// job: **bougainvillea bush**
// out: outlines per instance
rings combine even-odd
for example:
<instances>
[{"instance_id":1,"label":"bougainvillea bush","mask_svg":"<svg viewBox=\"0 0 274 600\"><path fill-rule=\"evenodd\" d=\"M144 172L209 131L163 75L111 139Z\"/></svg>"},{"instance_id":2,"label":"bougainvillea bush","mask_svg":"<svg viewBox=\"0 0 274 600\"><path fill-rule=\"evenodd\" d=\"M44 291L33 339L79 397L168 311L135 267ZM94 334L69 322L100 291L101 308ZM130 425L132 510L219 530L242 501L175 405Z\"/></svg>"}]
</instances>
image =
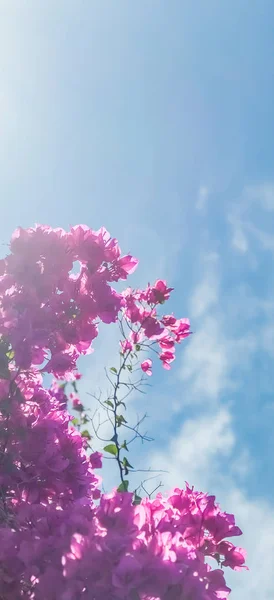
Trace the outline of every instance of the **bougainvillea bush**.
<instances>
[{"instance_id":1,"label":"bougainvillea bush","mask_svg":"<svg viewBox=\"0 0 274 600\"><path fill-rule=\"evenodd\" d=\"M165 369L169 369L175 357L175 349L190 333L190 322L161 312L172 291L162 279L142 290L125 289L121 294L115 290L115 282L126 281L137 265L137 260L130 255L122 256L116 239L112 239L104 227L95 232L82 224L66 231L45 226L16 230L12 237L7 257L0 261L0 542L0 599L72 600L211 600L227 598L230 591L225 582L223 568L244 569L244 551L226 539L242 534L232 515L222 512L212 496L196 491L192 487L176 488L167 497L159 493L154 498L137 496L129 490L130 464L127 457L127 440L119 441L118 430L127 423L122 411L126 405L119 395L124 371L130 376L137 366L142 377L148 378L153 373L153 361L159 359ZM71 405L85 425L88 421L76 392L78 358L93 351L92 344L100 329L100 322L120 325L119 366L111 368L112 397L102 402L115 432L101 454L92 450L89 425L82 432L78 420L69 414ZM109 494L100 493L100 479L95 473L106 453L118 463L119 486ZM69 399L66 391L67 383L75 388Z\"/></svg>"}]
</instances>

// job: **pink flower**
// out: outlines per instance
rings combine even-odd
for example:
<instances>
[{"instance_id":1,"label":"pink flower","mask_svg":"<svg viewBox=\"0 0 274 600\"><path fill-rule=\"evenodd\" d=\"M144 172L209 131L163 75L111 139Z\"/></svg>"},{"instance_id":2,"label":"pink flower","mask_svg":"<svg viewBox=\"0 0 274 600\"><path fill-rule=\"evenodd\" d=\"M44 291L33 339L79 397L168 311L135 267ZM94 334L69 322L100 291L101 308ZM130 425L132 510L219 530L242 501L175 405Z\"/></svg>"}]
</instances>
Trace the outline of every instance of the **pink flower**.
<instances>
[{"instance_id":1,"label":"pink flower","mask_svg":"<svg viewBox=\"0 0 274 600\"><path fill-rule=\"evenodd\" d=\"M122 352L124 353L129 350L131 351L133 349L133 345L131 341L130 340L126 340L124 341L120 341L121 349Z\"/></svg>"},{"instance_id":2,"label":"pink flower","mask_svg":"<svg viewBox=\"0 0 274 600\"><path fill-rule=\"evenodd\" d=\"M142 339L142 334L140 332L136 332L132 331L131 332L129 337L133 344L138 344Z\"/></svg>"},{"instance_id":3,"label":"pink flower","mask_svg":"<svg viewBox=\"0 0 274 600\"><path fill-rule=\"evenodd\" d=\"M174 349L174 340L172 337L168 336L159 340L159 346L164 350L170 350Z\"/></svg>"},{"instance_id":4,"label":"pink flower","mask_svg":"<svg viewBox=\"0 0 274 600\"><path fill-rule=\"evenodd\" d=\"M145 374L146 373L149 376L153 375L152 374L152 369L151 371L152 364L152 360L150 359L145 359L141 364L141 368Z\"/></svg>"},{"instance_id":5,"label":"pink flower","mask_svg":"<svg viewBox=\"0 0 274 600\"><path fill-rule=\"evenodd\" d=\"M89 458L90 458L90 462L93 469L103 468L102 467L102 453L101 453L97 451L93 453L92 453Z\"/></svg>"},{"instance_id":6,"label":"pink flower","mask_svg":"<svg viewBox=\"0 0 274 600\"><path fill-rule=\"evenodd\" d=\"M148 338L152 340L157 338L164 330L161 325L159 321L155 318L151 316L146 316L142 323L142 325L145 334Z\"/></svg>"},{"instance_id":7,"label":"pink flower","mask_svg":"<svg viewBox=\"0 0 274 600\"><path fill-rule=\"evenodd\" d=\"M70 398L72 401L72 405L73 409L79 412L83 412L84 408L79 398L76 394L72 393L70 394Z\"/></svg>"},{"instance_id":8,"label":"pink flower","mask_svg":"<svg viewBox=\"0 0 274 600\"><path fill-rule=\"evenodd\" d=\"M149 288L148 291L147 297L150 304L162 304L168 299L173 288L168 288L165 280L157 280L154 285Z\"/></svg>"},{"instance_id":9,"label":"pink flower","mask_svg":"<svg viewBox=\"0 0 274 600\"><path fill-rule=\"evenodd\" d=\"M71 371L76 368L76 361L79 355L75 350L70 352L60 352L53 354L51 358L48 362L44 370L49 373L53 373L56 378L61 378L65 376L66 372Z\"/></svg>"},{"instance_id":10,"label":"pink flower","mask_svg":"<svg viewBox=\"0 0 274 600\"><path fill-rule=\"evenodd\" d=\"M137 267L139 260L135 258L130 255L127 255L122 257L118 260L120 272L120 278L122 279L126 279L128 275L133 273Z\"/></svg>"},{"instance_id":11,"label":"pink flower","mask_svg":"<svg viewBox=\"0 0 274 600\"><path fill-rule=\"evenodd\" d=\"M130 295L124 296L125 307L125 311L127 318L132 322L130 323L135 323L140 322L142 317L140 308L136 303L134 298L132 294L128 294Z\"/></svg>"},{"instance_id":12,"label":"pink flower","mask_svg":"<svg viewBox=\"0 0 274 600\"><path fill-rule=\"evenodd\" d=\"M174 361L175 360L175 356L174 351L163 351L165 352L161 353L159 357L162 362L163 369L170 370L170 363Z\"/></svg>"},{"instance_id":13,"label":"pink flower","mask_svg":"<svg viewBox=\"0 0 274 600\"><path fill-rule=\"evenodd\" d=\"M72 377L71 376L70 381L78 381L82 378L82 374L78 372L73 372Z\"/></svg>"},{"instance_id":14,"label":"pink flower","mask_svg":"<svg viewBox=\"0 0 274 600\"><path fill-rule=\"evenodd\" d=\"M123 596L125 593L129 596L131 589L139 585L142 580L142 562L137 559L134 555L129 553L129 552L123 556L118 564L114 570L112 577L112 583L119 591L120 587L123 591Z\"/></svg>"},{"instance_id":15,"label":"pink flower","mask_svg":"<svg viewBox=\"0 0 274 600\"><path fill-rule=\"evenodd\" d=\"M189 319L185 318L183 319L178 319L172 329L175 334L176 341L179 342L183 339L189 336L191 332L190 331L190 323Z\"/></svg>"},{"instance_id":16,"label":"pink flower","mask_svg":"<svg viewBox=\"0 0 274 600\"><path fill-rule=\"evenodd\" d=\"M172 315L166 315L162 317L161 321L165 327L169 327L175 325L177 321L177 319Z\"/></svg>"},{"instance_id":17,"label":"pink flower","mask_svg":"<svg viewBox=\"0 0 274 600\"><path fill-rule=\"evenodd\" d=\"M218 553L223 556L224 556L224 560L222 560L222 566L229 566L231 569L236 570L246 569L248 568L244 565L246 557L246 551L239 547L235 547L231 542L226 541L222 541L218 546Z\"/></svg>"}]
</instances>

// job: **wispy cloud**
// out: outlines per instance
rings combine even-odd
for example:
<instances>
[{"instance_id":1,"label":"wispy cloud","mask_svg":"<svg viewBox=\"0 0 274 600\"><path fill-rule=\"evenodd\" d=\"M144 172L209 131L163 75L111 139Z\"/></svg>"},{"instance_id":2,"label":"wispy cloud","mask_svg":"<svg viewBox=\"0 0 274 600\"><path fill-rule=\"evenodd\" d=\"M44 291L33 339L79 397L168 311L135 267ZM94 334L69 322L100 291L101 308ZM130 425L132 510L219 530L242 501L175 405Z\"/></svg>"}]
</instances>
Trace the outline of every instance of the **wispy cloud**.
<instances>
[{"instance_id":1,"label":"wispy cloud","mask_svg":"<svg viewBox=\"0 0 274 600\"><path fill-rule=\"evenodd\" d=\"M226 320L223 313L220 309L220 279L218 263L218 256L209 254L203 262L204 274L193 292L190 303L190 312L194 319L195 325L194 333L187 345L182 357L182 362L179 376L181 380L187 383L187 401L200 403L206 399L216 402L225 390L234 390L237 386L237 380L235 376L235 369L244 368L256 349L256 338L251 332L241 336L236 336L232 330L226 331Z\"/></svg>"},{"instance_id":2,"label":"wispy cloud","mask_svg":"<svg viewBox=\"0 0 274 600\"><path fill-rule=\"evenodd\" d=\"M263 182L265 183L250 186L246 186L243 191L243 195L246 202L250 204L255 202L262 205L263 208L268 211L274 211L274 186L273 182Z\"/></svg>"},{"instance_id":3,"label":"wispy cloud","mask_svg":"<svg viewBox=\"0 0 274 600\"><path fill-rule=\"evenodd\" d=\"M192 419L187 419L173 439L171 439L169 446L162 452L155 452L153 455L153 467L157 468L160 464L163 469L169 471L165 478L165 483L168 488L181 485L186 481L200 489L210 489L212 492L216 481L216 472L220 477L220 470L218 466L224 456L229 457L235 443L235 438L231 424L231 415L227 409L223 408L214 413L207 413Z\"/></svg>"},{"instance_id":4,"label":"wispy cloud","mask_svg":"<svg viewBox=\"0 0 274 600\"><path fill-rule=\"evenodd\" d=\"M205 270L205 274L200 283L198 284L193 293L190 302L190 308L192 316L196 319L204 314L214 305L218 304L219 294L219 285L218 262L218 254L207 254L203 260L203 267Z\"/></svg>"},{"instance_id":5,"label":"wispy cloud","mask_svg":"<svg viewBox=\"0 0 274 600\"><path fill-rule=\"evenodd\" d=\"M247 549L250 572L236 573L226 572L227 579L233 590L233 600L267 600L274 595L274 581L272 575L272 567L274 551L274 523L273 510L269 503L261 499L252 499L238 481L246 478L252 467L250 461L247 448L240 452L238 441L233 424L232 412L226 408L219 408L214 412L208 411L204 414L192 419L188 419L176 434L171 438L168 446L162 451L154 452L151 458L152 466L156 469L160 464L163 469L169 471L164 476L165 487L183 486L185 481L199 489L215 494L223 509L235 513L237 522L245 533L238 543Z\"/></svg>"},{"instance_id":6,"label":"wispy cloud","mask_svg":"<svg viewBox=\"0 0 274 600\"><path fill-rule=\"evenodd\" d=\"M235 513L237 521L245 533L240 542L248 551L248 564L252 572L228 573L228 582L232 587L234 600L267 600L274 595L274 584L272 574L272 563L270 558L274 553L274 520L272 508L264 499L251 497L246 490L249 478L252 474L254 466L250 456L249 448L239 436L233 416L233 403L223 405L224 392L234 391L237 384L237 373L242 369L248 367L258 344L256 337L248 330L239 336L232 330L227 327L224 298L221 293L220 267L217 260L203 262L204 274L192 294L190 305L191 314L195 316L197 331L190 340L183 354L180 375L186 386L184 396L192 407L192 417L187 419L182 425L169 436L164 450L155 450L151 457L152 467L160 467L169 472L163 476L165 487L182 486L186 480L197 488L215 494L223 509ZM245 295L239 298L239 303L252 308L252 314L259 311L267 314L270 319L272 312L271 304L252 298L249 304ZM272 328L266 328L262 335L263 339L260 343L272 354L274 346Z\"/></svg>"},{"instance_id":7,"label":"wispy cloud","mask_svg":"<svg viewBox=\"0 0 274 600\"><path fill-rule=\"evenodd\" d=\"M261 336L261 343L263 350L267 352L271 357L274 357L274 321L267 323L267 325L262 329Z\"/></svg>"},{"instance_id":8,"label":"wispy cloud","mask_svg":"<svg viewBox=\"0 0 274 600\"><path fill-rule=\"evenodd\" d=\"M152 465L156 468L160 465L169 471L164 477L168 488L175 486L183 486L185 481L199 489L208 491L215 494L223 509L235 513L237 522L245 533L238 542L247 549L248 555L247 561L250 568L250 572L236 573L226 572L227 579L233 590L233 596L234 600L268 600L274 596L274 581L272 575L274 548L274 523L273 510L269 503L261 499L252 499L238 483L238 478L235 474L235 460L242 461L242 454L238 454L238 444L233 425L233 420L229 410L222 408L216 412L186 421L164 452L155 452L152 457ZM246 456L244 476L250 468L250 462Z\"/></svg>"},{"instance_id":9,"label":"wispy cloud","mask_svg":"<svg viewBox=\"0 0 274 600\"><path fill-rule=\"evenodd\" d=\"M228 217L228 222L230 223L232 232L231 243L235 250L245 255L250 248L250 237L255 238L261 245L263 249L273 251L274 249L274 236L267 231L269 224L268 212L269 213L274 211L274 184L270 182L266 182L261 184L244 187L242 193L235 203L233 208Z\"/></svg>"},{"instance_id":10,"label":"wispy cloud","mask_svg":"<svg viewBox=\"0 0 274 600\"><path fill-rule=\"evenodd\" d=\"M223 332L222 317L206 316L198 331L194 334L187 347L183 355L180 376L183 381L188 383L187 392L187 401L201 403L205 400L218 401L221 395L224 391L235 390L237 387L237 379L235 376L235 369L245 368L257 347L257 343L255 338L251 333L239 338L227 337Z\"/></svg>"},{"instance_id":11,"label":"wispy cloud","mask_svg":"<svg viewBox=\"0 0 274 600\"><path fill-rule=\"evenodd\" d=\"M191 387L191 394L188 394L188 400L199 402L203 399L217 400L220 394L229 384L229 377L230 365L227 344L223 338L220 324L218 319L208 315L204 320L197 333L195 332L186 349L183 356L180 376L183 381L188 383Z\"/></svg>"},{"instance_id":12,"label":"wispy cloud","mask_svg":"<svg viewBox=\"0 0 274 600\"><path fill-rule=\"evenodd\" d=\"M271 234L259 228L252 223L248 222L247 221L245 225L246 231L247 231L251 233L258 241L260 243L264 250L268 250L272 252L274 251L274 235Z\"/></svg>"},{"instance_id":13,"label":"wispy cloud","mask_svg":"<svg viewBox=\"0 0 274 600\"><path fill-rule=\"evenodd\" d=\"M245 254L248 250L249 246L247 237L244 232L244 227L239 217L231 216L229 218L229 223L231 224L232 230L232 238L231 242L233 247L238 251L243 254Z\"/></svg>"},{"instance_id":14,"label":"wispy cloud","mask_svg":"<svg viewBox=\"0 0 274 600\"><path fill-rule=\"evenodd\" d=\"M200 186L198 193L198 196L196 204L196 209L199 211L204 211L206 207L209 196L209 189L208 187L203 185L204 186Z\"/></svg>"},{"instance_id":15,"label":"wispy cloud","mask_svg":"<svg viewBox=\"0 0 274 600\"><path fill-rule=\"evenodd\" d=\"M228 582L231 586L233 590L232 596L234 600L267 600L274 597L273 563L274 549L274 524L273 507L261 498L257 499L249 498L247 493L231 484L229 488L225 490L225 493L220 492L229 508L229 510L234 512L241 527L244 532L244 534L240 542L246 549L248 554L247 560L250 571L242 573L228 573Z\"/></svg>"}]
</instances>

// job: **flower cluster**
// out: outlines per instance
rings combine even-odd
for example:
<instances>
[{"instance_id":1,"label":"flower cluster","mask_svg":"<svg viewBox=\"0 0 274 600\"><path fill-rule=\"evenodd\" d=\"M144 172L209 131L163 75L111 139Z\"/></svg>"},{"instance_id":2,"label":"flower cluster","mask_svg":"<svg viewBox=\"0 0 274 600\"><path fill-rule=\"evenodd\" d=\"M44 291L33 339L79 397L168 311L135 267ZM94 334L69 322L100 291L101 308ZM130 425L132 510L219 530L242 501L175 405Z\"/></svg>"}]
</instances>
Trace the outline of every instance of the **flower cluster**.
<instances>
[{"instance_id":1,"label":"flower cluster","mask_svg":"<svg viewBox=\"0 0 274 600\"><path fill-rule=\"evenodd\" d=\"M144 499L137 506L131 493L116 491L103 497L98 490L100 479L93 471L103 465L100 452L87 453L85 440L73 426L68 410L68 398L63 387L53 380L47 388L43 379L44 372L74 382L80 377L75 365L79 355L90 352L92 342L97 335L99 321L114 323L121 314L130 329L122 343L122 353L158 346L156 352L166 369L174 359L174 346L189 334L189 321L168 315L159 317L156 308L168 299L171 290L161 279L145 290L117 292L111 283L126 279L138 263L131 255L122 256L117 242L103 229L95 232L80 224L68 231L41 226L26 230L18 229L12 237L10 254L1 262L0 291L0 598L4 600L102 600L214 600L227 598L229 591L221 568L211 569L206 557L214 558L220 567L243 568L244 552L225 538L241 534L232 516L221 512L213 497L195 492L187 486L185 490L174 490L167 499L159 495L154 500ZM82 413L83 407L75 389L70 399L75 410ZM140 364L143 371L150 375L152 363L149 357Z\"/></svg>"},{"instance_id":2,"label":"flower cluster","mask_svg":"<svg viewBox=\"0 0 274 600\"><path fill-rule=\"evenodd\" d=\"M51 390L46 390L37 383L36 388L32 390L31 399L26 399L21 392L19 383L14 378L1 387L0 398L0 541L0 597L5 599L24 598L48 598L45 581L55 569L59 574L63 551L78 527L72 519L77 517L78 506L85 501L90 514L93 506L93 500L99 497L98 484L99 480L94 474L91 461L85 452L82 437L70 424L70 417L66 410L66 398L61 389L55 393ZM33 587L38 576L39 584L34 596Z\"/></svg>"},{"instance_id":3,"label":"flower cluster","mask_svg":"<svg viewBox=\"0 0 274 600\"><path fill-rule=\"evenodd\" d=\"M64 575L69 579L81 581L86 591L82 597L97 600L103 598L153 600L157 599L174 600L208 600L227 598L230 590L226 585L221 568L211 569L204 559L209 556L218 560L219 564L228 566L234 569L244 568L245 552L224 539L228 537L237 536L242 533L235 524L233 515L222 513L216 504L214 497L195 492L187 485L185 490L175 489L167 499L160 494L153 500L144 499L138 506L132 506L132 495L128 493L120 494L114 493L103 497L91 526L91 533L86 536L77 534L73 537L69 553L63 557Z\"/></svg>"},{"instance_id":4,"label":"flower cluster","mask_svg":"<svg viewBox=\"0 0 274 600\"><path fill-rule=\"evenodd\" d=\"M190 324L187 318L178 319L172 315L159 316L157 312L158 305L162 305L169 298L172 288L168 288L166 282L162 280L157 280L154 285L148 285L145 290L138 290L134 291L129 287L123 294L124 301L123 312L129 331L129 335L121 344L122 352L132 351L134 347L147 348L153 348L160 359L163 367L167 370L171 369L171 364L175 359L175 343L181 343L181 341L190 335ZM143 371L150 375L152 374L151 368L152 364L151 358L142 362L141 367ZM154 349L156 344L158 350Z\"/></svg>"},{"instance_id":5,"label":"flower cluster","mask_svg":"<svg viewBox=\"0 0 274 600\"><path fill-rule=\"evenodd\" d=\"M72 228L68 233L61 229L39 226L27 230L17 229L12 237L9 256L1 261L0 270L1 275L0 282L1 305L0 334L12 344L16 366L22 369L29 369L31 365L44 365L44 371L54 373L58 378L75 369L78 356L90 352L91 344L98 333L97 324L99 319L106 323L115 322L122 303L122 298L109 283L125 279L136 267L138 261L129 255L122 257L117 240L111 239L107 231L103 228L96 232L82 225Z\"/></svg>"}]
</instances>

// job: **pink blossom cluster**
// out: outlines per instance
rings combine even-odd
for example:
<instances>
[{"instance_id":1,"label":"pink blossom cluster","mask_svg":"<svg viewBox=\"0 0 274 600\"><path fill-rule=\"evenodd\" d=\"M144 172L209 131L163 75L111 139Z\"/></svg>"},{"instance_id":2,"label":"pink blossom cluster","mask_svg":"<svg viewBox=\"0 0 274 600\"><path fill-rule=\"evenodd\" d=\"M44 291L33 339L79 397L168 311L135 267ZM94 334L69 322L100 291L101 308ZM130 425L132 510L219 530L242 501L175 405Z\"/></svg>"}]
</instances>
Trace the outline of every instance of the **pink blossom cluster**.
<instances>
[{"instance_id":1,"label":"pink blossom cluster","mask_svg":"<svg viewBox=\"0 0 274 600\"><path fill-rule=\"evenodd\" d=\"M117 241L111 238L107 231L103 228L96 232L82 225L71 228L68 233L61 229L39 226L25 230L19 227L13 235L10 246L11 252L0 264L0 287L1 301L0 334L10 341L15 354L15 364L22 369L29 369L31 365L44 365L44 371L53 373L59 378L74 370L78 356L90 352L91 344L98 333L97 323L99 319L106 323L115 322L122 305L122 298L109 283L127 279L128 274L133 272L137 265L137 260L130 255L122 256ZM78 264L80 269L75 273L74 269Z\"/></svg>"},{"instance_id":2,"label":"pink blossom cluster","mask_svg":"<svg viewBox=\"0 0 274 600\"><path fill-rule=\"evenodd\" d=\"M88 456L85 440L74 427L67 409L68 399L63 388L54 381L46 388L42 372L73 381L81 376L75 371L78 355L87 354L96 335L99 320L109 323L117 320L119 314L124 316L131 328L124 350L132 351L130 344L157 343L163 365L169 365L174 356L174 345L189 334L189 321L171 316L157 317L156 307L168 298L171 290L161 279L144 291L117 293L110 284L124 278L136 268L137 261L129 255L122 257L117 241L111 238L104 228L95 232L82 225L68 231L39 226L29 230L17 229L11 241L11 253L1 263L0 298L0 600L102 600L214 600L227 598L229 590L225 583L222 566L238 569L244 566L244 552L225 539L242 534L232 516L221 512L213 497L195 492L187 486L185 490L175 489L167 499L159 495L154 500L144 499L136 506L131 493L114 491L111 495L101 495L98 488L101 479L93 471L102 466L102 456L98 451ZM75 410L83 410L80 400L76 394L71 398ZM218 562L216 570L208 565L208 556ZM142 367L147 373L152 365L143 361Z\"/></svg>"},{"instance_id":3,"label":"pink blossom cluster","mask_svg":"<svg viewBox=\"0 0 274 600\"><path fill-rule=\"evenodd\" d=\"M68 546L72 535L79 531L78 524L83 503L89 516L94 509L92 500L99 497L98 480L92 469L92 459L85 454L83 438L70 424L70 417L65 409L66 399L61 389L57 394L38 385L29 401L24 398L15 380L10 380L8 391L2 384L0 394L0 563L0 597L9 600L17 598L55 598L52 592L48 592L48 587L53 585L52 577L55 572L61 578L61 562L64 550Z\"/></svg>"},{"instance_id":4,"label":"pink blossom cluster","mask_svg":"<svg viewBox=\"0 0 274 600\"><path fill-rule=\"evenodd\" d=\"M171 369L171 364L175 359L175 343L181 343L181 341L190 335L190 324L187 318L178 319L172 315L159 316L157 312L157 306L163 304L168 299L173 288L169 288L164 280L157 280L154 285L148 285L145 290L139 290L133 291L130 287L123 293L124 301L123 311L126 319L128 321L130 330L128 338L122 342L122 351L124 352L132 350L136 344L143 348L152 347L160 359L163 367L167 370ZM148 359L142 362L141 367L143 371L150 375L152 374L152 360ZM158 351L153 347L157 345Z\"/></svg>"},{"instance_id":5,"label":"pink blossom cluster","mask_svg":"<svg viewBox=\"0 0 274 600\"><path fill-rule=\"evenodd\" d=\"M153 500L145 499L137 506L133 506L131 493L118 494L114 492L102 498L91 525L91 533L86 536L76 534L71 541L70 551L63 557L64 575L69 579L81 581L86 590L83 597L97 599L106 598L126 600L132 598L143 600L203 600L224 599L228 597L230 590L226 585L222 569L211 569L205 559L209 557L218 560L219 564L238 570L244 568L245 552L224 538L241 535L241 531L235 524L233 515L222 513L215 501L215 497L195 492L187 485L185 490L176 489L166 498L160 494ZM101 570L102 554L107 572Z\"/></svg>"}]
</instances>

